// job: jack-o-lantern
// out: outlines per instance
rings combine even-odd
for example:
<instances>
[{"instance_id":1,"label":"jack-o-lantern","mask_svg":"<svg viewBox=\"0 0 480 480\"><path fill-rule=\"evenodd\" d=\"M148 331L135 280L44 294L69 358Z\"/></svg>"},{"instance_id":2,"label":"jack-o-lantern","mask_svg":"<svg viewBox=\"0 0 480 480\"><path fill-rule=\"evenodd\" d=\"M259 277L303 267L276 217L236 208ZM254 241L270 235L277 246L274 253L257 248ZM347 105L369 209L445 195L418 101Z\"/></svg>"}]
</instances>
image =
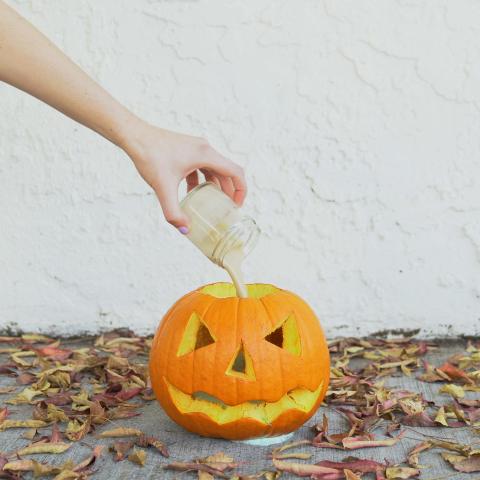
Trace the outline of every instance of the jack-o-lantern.
<instances>
[{"instance_id":1,"label":"jack-o-lantern","mask_svg":"<svg viewBox=\"0 0 480 480\"><path fill-rule=\"evenodd\" d=\"M175 303L162 320L154 338L150 358L150 372L152 386L159 402L170 417L185 428L201 435L231 439L243 439L284 434L293 431L313 415L324 397L329 382L329 354L324 336L316 316L304 301L294 294L266 284L248 284L248 298L237 298L232 284L218 283L205 286L188 294Z\"/></svg>"}]
</instances>

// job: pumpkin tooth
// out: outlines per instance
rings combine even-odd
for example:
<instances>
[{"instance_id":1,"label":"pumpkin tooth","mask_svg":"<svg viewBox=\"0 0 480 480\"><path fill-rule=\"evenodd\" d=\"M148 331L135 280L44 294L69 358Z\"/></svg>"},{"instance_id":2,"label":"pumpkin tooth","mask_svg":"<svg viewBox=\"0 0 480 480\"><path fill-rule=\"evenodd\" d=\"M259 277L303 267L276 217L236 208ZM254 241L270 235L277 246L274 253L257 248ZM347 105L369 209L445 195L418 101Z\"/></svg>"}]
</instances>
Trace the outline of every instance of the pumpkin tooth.
<instances>
[{"instance_id":1,"label":"pumpkin tooth","mask_svg":"<svg viewBox=\"0 0 480 480\"><path fill-rule=\"evenodd\" d=\"M299 410L305 412L310 411L313 407L319 396L324 382L321 382L318 388L314 392L304 388L295 389L282 396L277 402L266 402L256 401L246 402L232 406L227 405L219 399L211 398L197 394L190 395L183 392L165 380L172 400L178 410L183 414L194 413L203 413L218 424L223 424L236 421L242 418L251 418L265 424L271 424L279 415L288 410Z\"/></svg>"}]
</instances>

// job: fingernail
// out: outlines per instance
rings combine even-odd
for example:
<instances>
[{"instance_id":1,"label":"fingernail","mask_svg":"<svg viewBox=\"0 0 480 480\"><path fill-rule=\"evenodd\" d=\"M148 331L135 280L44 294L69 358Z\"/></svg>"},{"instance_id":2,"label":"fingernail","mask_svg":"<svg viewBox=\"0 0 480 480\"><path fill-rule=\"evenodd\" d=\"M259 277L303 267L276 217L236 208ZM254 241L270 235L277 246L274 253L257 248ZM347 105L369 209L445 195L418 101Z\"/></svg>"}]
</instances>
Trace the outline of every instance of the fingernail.
<instances>
[{"instance_id":1,"label":"fingernail","mask_svg":"<svg viewBox=\"0 0 480 480\"><path fill-rule=\"evenodd\" d=\"M184 226L179 227L178 229L180 233L185 235L188 234L189 231L188 227Z\"/></svg>"}]
</instances>

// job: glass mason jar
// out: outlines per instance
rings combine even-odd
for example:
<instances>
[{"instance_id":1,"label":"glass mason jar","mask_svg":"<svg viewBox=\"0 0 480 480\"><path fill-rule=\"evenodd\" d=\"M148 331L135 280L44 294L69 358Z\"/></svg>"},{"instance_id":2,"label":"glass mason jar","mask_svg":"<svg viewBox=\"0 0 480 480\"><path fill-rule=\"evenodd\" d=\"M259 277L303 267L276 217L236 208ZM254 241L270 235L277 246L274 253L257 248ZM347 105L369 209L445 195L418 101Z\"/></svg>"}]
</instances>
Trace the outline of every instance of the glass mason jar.
<instances>
[{"instance_id":1,"label":"glass mason jar","mask_svg":"<svg viewBox=\"0 0 480 480\"><path fill-rule=\"evenodd\" d=\"M193 189L181 200L180 205L183 211L188 217L190 221L187 238L195 245L213 262L222 267L224 266L224 257L233 250L241 250L244 257L255 247L260 231L255 221L250 217L243 215L237 205L215 184L211 182L204 182Z\"/></svg>"}]
</instances>

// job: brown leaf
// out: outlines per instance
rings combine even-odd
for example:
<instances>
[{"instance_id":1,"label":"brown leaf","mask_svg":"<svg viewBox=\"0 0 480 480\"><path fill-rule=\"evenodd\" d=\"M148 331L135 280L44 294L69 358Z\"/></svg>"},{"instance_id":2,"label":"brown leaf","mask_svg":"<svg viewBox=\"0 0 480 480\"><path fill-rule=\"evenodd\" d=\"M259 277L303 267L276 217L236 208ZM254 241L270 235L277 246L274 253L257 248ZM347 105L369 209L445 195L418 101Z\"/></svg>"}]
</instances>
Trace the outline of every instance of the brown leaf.
<instances>
[{"instance_id":1,"label":"brown leaf","mask_svg":"<svg viewBox=\"0 0 480 480\"><path fill-rule=\"evenodd\" d=\"M0 423L0 431L13 428L38 428L46 426L47 424L46 422L39 420L5 420Z\"/></svg>"},{"instance_id":2,"label":"brown leaf","mask_svg":"<svg viewBox=\"0 0 480 480\"><path fill-rule=\"evenodd\" d=\"M332 477L332 480L336 478L342 478L343 474L339 470L312 464L304 464L300 463L286 462L281 460L273 459L273 463L276 469L285 472L292 473L301 477L309 477L315 475L329 474L334 475L336 474L340 476L337 477Z\"/></svg>"},{"instance_id":3,"label":"brown leaf","mask_svg":"<svg viewBox=\"0 0 480 480\"><path fill-rule=\"evenodd\" d=\"M480 472L480 454L473 455L467 458L459 455L451 455L442 453L442 457L450 463L456 471L467 473Z\"/></svg>"},{"instance_id":4,"label":"brown leaf","mask_svg":"<svg viewBox=\"0 0 480 480\"><path fill-rule=\"evenodd\" d=\"M343 472L345 476L345 479L348 480L361 480L361 478L353 472L350 470L346 469L345 468Z\"/></svg>"},{"instance_id":5,"label":"brown leaf","mask_svg":"<svg viewBox=\"0 0 480 480\"><path fill-rule=\"evenodd\" d=\"M36 428L32 428L27 430L21 435L21 439L22 438L30 440L34 440L33 439L37 433L37 429Z\"/></svg>"},{"instance_id":6,"label":"brown leaf","mask_svg":"<svg viewBox=\"0 0 480 480\"><path fill-rule=\"evenodd\" d=\"M446 361L442 366L437 369L446 374L452 380L461 380L467 383L472 384L474 383L468 376L464 371L459 369L450 363Z\"/></svg>"},{"instance_id":7,"label":"brown leaf","mask_svg":"<svg viewBox=\"0 0 480 480\"><path fill-rule=\"evenodd\" d=\"M281 454L276 454L273 458L284 460L285 459L300 459L307 460L311 458L312 454L308 453L298 452L293 452L289 453Z\"/></svg>"},{"instance_id":8,"label":"brown leaf","mask_svg":"<svg viewBox=\"0 0 480 480\"><path fill-rule=\"evenodd\" d=\"M100 402L96 401L93 401L90 405L90 420L92 424L102 424L106 422L107 421L107 417L105 409L101 406Z\"/></svg>"},{"instance_id":9,"label":"brown leaf","mask_svg":"<svg viewBox=\"0 0 480 480\"><path fill-rule=\"evenodd\" d=\"M117 437L138 436L143 435L143 432L140 430L135 428L121 427L116 428L104 431L97 435L98 438L110 438Z\"/></svg>"},{"instance_id":10,"label":"brown leaf","mask_svg":"<svg viewBox=\"0 0 480 480\"><path fill-rule=\"evenodd\" d=\"M4 387L0 387L0 394L6 394L14 392L17 388L16 386L6 386Z\"/></svg>"},{"instance_id":11,"label":"brown leaf","mask_svg":"<svg viewBox=\"0 0 480 480\"><path fill-rule=\"evenodd\" d=\"M140 387L137 387L126 390L123 390L118 393L115 397L119 400L123 401L128 400L134 397L140 393L140 392L144 389Z\"/></svg>"},{"instance_id":12,"label":"brown leaf","mask_svg":"<svg viewBox=\"0 0 480 480\"><path fill-rule=\"evenodd\" d=\"M76 472L82 472L86 471L86 469L95 463L98 457L99 458L100 457L103 451L104 447L103 445L99 445L95 446L91 455L86 458L72 469Z\"/></svg>"},{"instance_id":13,"label":"brown leaf","mask_svg":"<svg viewBox=\"0 0 480 480\"><path fill-rule=\"evenodd\" d=\"M443 386L439 389L440 394L441 393L447 393L451 395L452 397L457 398L462 398L465 396L465 392L463 387L453 384L448 384Z\"/></svg>"},{"instance_id":14,"label":"brown leaf","mask_svg":"<svg viewBox=\"0 0 480 480\"><path fill-rule=\"evenodd\" d=\"M91 427L90 420L91 419L87 418L83 421L75 419L68 422L67 429L65 430L65 434L68 439L72 441L77 441L83 438L87 435Z\"/></svg>"},{"instance_id":15,"label":"brown leaf","mask_svg":"<svg viewBox=\"0 0 480 480\"><path fill-rule=\"evenodd\" d=\"M415 467L415 468L419 466L419 454L424 451L428 450L433 447L432 443L428 441L424 441L416 445L408 454L408 464L413 467Z\"/></svg>"},{"instance_id":16,"label":"brown leaf","mask_svg":"<svg viewBox=\"0 0 480 480\"><path fill-rule=\"evenodd\" d=\"M144 450L138 450L134 448L134 451L128 457L128 459L132 462L137 464L143 467L145 465L146 457L146 451Z\"/></svg>"},{"instance_id":17,"label":"brown leaf","mask_svg":"<svg viewBox=\"0 0 480 480\"><path fill-rule=\"evenodd\" d=\"M420 476L420 470L414 468L406 467L388 467L386 470L386 477L388 480L392 479L408 479Z\"/></svg>"},{"instance_id":18,"label":"brown leaf","mask_svg":"<svg viewBox=\"0 0 480 480\"><path fill-rule=\"evenodd\" d=\"M9 413L8 408L9 407L4 407L0 409L0 424L6 419Z\"/></svg>"},{"instance_id":19,"label":"brown leaf","mask_svg":"<svg viewBox=\"0 0 480 480\"><path fill-rule=\"evenodd\" d=\"M423 411L422 412L409 415L402 418L401 423L404 425L422 427L435 427L436 425L435 421L431 419L427 412Z\"/></svg>"},{"instance_id":20,"label":"brown leaf","mask_svg":"<svg viewBox=\"0 0 480 480\"><path fill-rule=\"evenodd\" d=\"M201 471L199 471L198 474L198 480L214 480L214 476L207 472Z\"/></svg>"},{"instance_id":21,"label":"brown leaf","mask_svg":"<svg viewBox=\"0 0 480 480\"><path fill-rule=\"evenodd\" d=\"M23 334L22 336L21 334L21 339L23 342L28 344L33 343L49 343L53 342L53 339L43 335L39 334Z\"/></svg>"},{"instance_id":22,"label":"brown leaf","mask_svg":"<svg viewBox=\"0 0 480 480\"><path fill-rule=\"evenodd\" d=\"M134 443L133 441L117 441L110 445L109 450L115 452L115 455L114 460L118 462L124 460L126 457L126 455L130 450L133 447Z\"/></svg>"},{"instance_id":23,"label":"brown leaf","mask_svg":"<svg viewBox=\"0 0 480 480\"><path fill-rule=\"evenodd\" d=\"M219 470L213 468L205 464L194 462L173 462L163 467L167 469L185 472L192 471L204 471L218 477L227 479L231 477Z\"/></svg>"},{"instance_id":24,"label":"brown leaf","mask_svg":"<svg viewBox=\"0 0 480 480\"><path fill-rule=\"evenodd\" d=\"M213 469L221 471L229 470L238 466L238 464L234 462L233 458L228 456L222 452L218 452L205 458L199 460L199 463L205 464Z\"/></svg>"},{"instance_id":25,"label":"brown leaf","mask_svg":"<svg viewBox=\"0 0 480 480\"><path fill-rule=\"evenodd\" d=\"M31 373L27 372L25 372L21 374L16 378L16 383L22 385L33 384L31 383L35 382L37 377Z\"/></svg>"},{"instance_id":26,"label":"brown leaf","mask_svg":"<svg viewBox=\"0 0 480 480\"><path fill-rule=\"evenodd\" d=\"M56 348L55 346L46 346L41 348L35 349L34 350L38 355L44 357L48 357L53 360L64 361L69 358L73 354L72 350Z\"/></svg>"},{"instance_id":27,"label":"brown leaf","mask_svg":"<svg viewBox=\"0 0 480 480\"><path fill-rule=\"evenodd\" d=\"M428 441L433 446L444 449L453 451L458 452L464 455L469 455L471 451L471 446L444 440L434 439L433 438Z\"/></svg>"},{"instance_id":28,"label":"brown leaf","mask_svg":"<svg viewBox=\"0 0 480 480\"><path fill-rule=\"evenodd\" d=\"M70 443L57 442L53 443L49 442L41 443L38 442L18 450L16 453L21 456L23 455L38 454L52 453L56 454L64 452L70 448L72 444Z\"/></svg>"},{"instance_id":29,"label":"brown leaf","mask_svg":"<svg viewBox=\"0 0 480 480\"><path fill-rule=\"evenodd\" d=\"M326 460L321 461L317 463L317 465L325 467L339 470L343 471L345 469L351 470L356 472L367 473L374 473L380 469L384 469L386 466L378 462L371 460L364 460L351 457L352 458L346 459L342 462L337 462Z\"/></svg>"},{"instance_id":30,"label":"brown leaf","mask_svg":"<svg viewBox=\"0 0 480 480\"><path fill-rule=\"evenodd\" d=\"M435 422L445 426L447 427L449 426L446 418L445 411L444 407L443 406L438 409L438 410L435 417Z\"/></svg>"},{"instance_id":31,"label":"brown leaf","mask_svg":"<svg viewBox=\"0 0 480 480\"><path fill-rule=\"evenodd\" d=\"M68 405L72 403L72 394L67 392L62 392L51 395L49 395L47 399L43 400L47 404L53 404L57 406L63 406Z\"/></svg>"},{"instance_id":32,"label":"brown leaf","mask_svg":"<svg viewBox=\"0 0 480 480\"><path fill-rule=\"evenodd\" d=\"M404 436L404 432L400 432L399 435L391 439L379 440L370 439L369 436L352 437L348 437L343 439L342 443L345 449L351 449L368 448L386 446L393 446Z\"/></svg>"},{"instance_id":33,"label":"brown leaf","mask_svg":"<svg viewBox=\"0 0 480 480\"><path fill-rule=\"evenodd\" d=\"M4 465L2 470L19 471L32 471L34 467L33 466L33 461L31 460L16 460L18 461L13 461L9 462Z\"/></svg>"},{"instance_id":34,"label":"brown leaf","mask_svg":"<svg viewBox=\"0 0 480 480\"><path fill-rule=\"evenodd\" d=\"M147 447L153 447L165 457L169 457L169 453L167 448L165 444L158 439L152 436L148 436L143 434L141 434L135 442L138 446L146 448Z\"/></svg>"},{"instance_id":35,"label":"brown leaf","mask_svg":"<svg viewBox=\"0 0 480 480\"><path fill-rule=\"evenodd\" d=\"M31 403L34 397L45 394L43 392L36 389L32 387L27 387L16 395L16 396L6 401L6 403L13 404L20 404Z\"/></svg>"},{"instance_id":36,"label":"brown leaf","mask_svg":"<svg viewBox=\"0 0 480 480\"><path fill-rule=\"evenodd\" d=\"M32 363L27 361L23 359L24 358L22 357L35 355L35 352L31 351L19 351L21 352L11 353L10 357L16 364L22 367L31 367Z\"/></svg>"}]
</instances>

